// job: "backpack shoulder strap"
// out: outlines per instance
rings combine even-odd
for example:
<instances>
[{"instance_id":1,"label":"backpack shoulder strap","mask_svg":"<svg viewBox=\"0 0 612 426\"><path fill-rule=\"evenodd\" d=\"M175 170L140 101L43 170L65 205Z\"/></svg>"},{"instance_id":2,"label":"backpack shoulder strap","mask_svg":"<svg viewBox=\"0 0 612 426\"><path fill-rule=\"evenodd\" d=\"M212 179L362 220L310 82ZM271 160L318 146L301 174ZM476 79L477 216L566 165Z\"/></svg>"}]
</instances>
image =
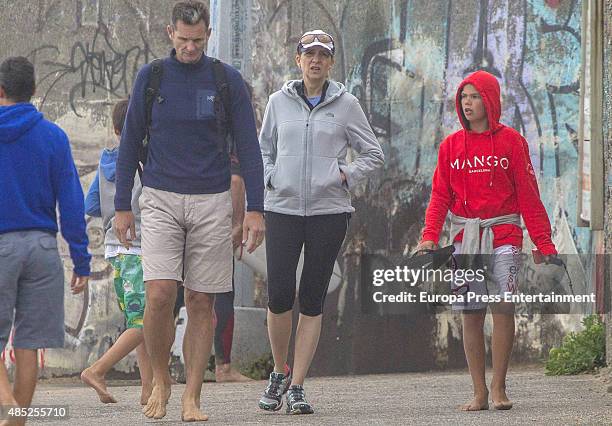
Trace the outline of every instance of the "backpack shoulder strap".
<instances>
[{"instance_id":1,"label":"backpack shoulder strap","mask_svg":"<svg viewBox=\"0 0 612 426\"><path fill-rule=\"evenodd\" d=\"M231 119L230 96L230 89L224 64L220 60L215 58L213 61L213 69L216 87L220 95L223 106L226 111L226 113L228 120Z\"/></svg>"},{"instance_id":2,"label":"backpack shoulder strap","mask_svg":"<svg viewBox=\"0 0 612 426\"><path fill-rule=\"evenodd\" d=\"M222 112L220 108L215 108L215 114L218 128L222 141L219 147L224 152L229 153L231 141L231 123L232 125L230 94L230 86L228 82L226 70L224 64L219 59L213 58L212 61L213 72L217 91L219 97L222 105Z\"/></svg>"},{"instance_id":3,"label":"backpack shoulder strap","mask_svg":"<svg viewBox=\"0 0 612 426\"><path fill-rule=\"evenodd\" d=\"M145 107L145 123L146 129L145 134L145 138L143 139L139 157L138 173L141 180L143 171L141 164L146 163L147 147L150 137L149 133L152 119L152 111L155 100L159 95L159 91L163 74L163 58L156 58L151 63L151 69L148 77L147 84L144 95Z\"/></svg>"},{"instance_id":4,"label":"backpack shoulder strap","mask_svg":"<svg viewBox=\"0 0 612 426\"><path fill-rule=\"evenodd\" d=\"M145 119L147 136L146 137L146 142L148 142L149 134L149 129L151 124L153 103L158 96L163 74L163 58L157 58L151 62L151 70L148 79L147 86L145 90Z\"/></svg>"}]
</instances>

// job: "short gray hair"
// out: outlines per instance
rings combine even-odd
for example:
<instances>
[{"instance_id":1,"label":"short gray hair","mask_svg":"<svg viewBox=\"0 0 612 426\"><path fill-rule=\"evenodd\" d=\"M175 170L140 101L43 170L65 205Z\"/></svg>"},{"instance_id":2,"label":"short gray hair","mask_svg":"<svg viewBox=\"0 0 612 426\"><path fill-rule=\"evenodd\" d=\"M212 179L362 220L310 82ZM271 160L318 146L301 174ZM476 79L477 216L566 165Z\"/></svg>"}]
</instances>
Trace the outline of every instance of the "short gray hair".
<instances>
[{"instance_id":1,"label":"short gray hair","mask_svg":"<svg viewBox=\"0 0 612 426\"><path fill-rule=\"evenodd\" d=\"M210 23L210 17L209 12L205 4L201 2L188 0L190 1L182 1L175 4L172 13L172 23L175 28L178 21L181 21L188 25L194 25L202 21L204 22L206 28L208 28Z\"/></svg>"}]
</instances>

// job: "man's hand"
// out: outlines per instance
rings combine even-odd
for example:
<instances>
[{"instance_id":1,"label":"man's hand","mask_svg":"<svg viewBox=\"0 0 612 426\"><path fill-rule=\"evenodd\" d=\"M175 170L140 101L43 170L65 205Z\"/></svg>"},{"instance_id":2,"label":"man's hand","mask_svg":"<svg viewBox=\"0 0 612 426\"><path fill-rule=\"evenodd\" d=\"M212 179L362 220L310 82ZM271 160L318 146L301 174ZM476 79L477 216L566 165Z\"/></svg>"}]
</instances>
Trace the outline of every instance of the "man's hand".
<instances>
[{"instance_id":1,"label":"man's hand","mask_svg":"<svg viewBox=\"0 0 612 426\"><path fill-rule=\"evenodd\" d=\"M263 242L265 234L265 226L262 212L250 211L245 214L244 222L243 226L242 245L246 245L247 252L251 253Z\"/></svg>"},{"instance_id":2,"label":"man's hand","mask_svg":"<svg viewBox=\"0 0 612 426\"><path fill-rule=\"evenodd\" d=\"M415 251L415 254L419 254L426 251L433 250L435 249L436 245L433 241L428 240L426 241L422 241L417 247Z\"/></svg>"},{"instance_id":3,"label":"man's hand","mask_svg":"<svg viewBox=\"0 0 612 426\"><path fill-rule=\"evenodd\" d=\"M74 271L71 280L70 286L72 294L78 294L82 292L87 286L89 277L87 276L78 276Z\"/></svg>"},{"instance_id":4,"label":"man's hand","mask_svg":"<svg viewBox=\"0 0 612 426\"><path fill-rule=\"evenodd\" d=\"M121 244L127 249L129 249L133 240L134 240L136 236L134 214L130 211L115 211L114 229L115 233ZM127 234L129 229L129 235Z\"/></svg>"},{"instance_id":5,"label":"man's hand","mask_svg":"<svg viewBox=\"0 0 612 426\"><path fill-rule=\"evenodd\" d=\"M235 252L237 248L240 247L240 251L237 257L237 260L240 260L242 257L243 246L242 244L243 232L243 228L242 224L240 225L234 226L232 229L232 239L233 249Z\"/></svg>"}]
</instances>

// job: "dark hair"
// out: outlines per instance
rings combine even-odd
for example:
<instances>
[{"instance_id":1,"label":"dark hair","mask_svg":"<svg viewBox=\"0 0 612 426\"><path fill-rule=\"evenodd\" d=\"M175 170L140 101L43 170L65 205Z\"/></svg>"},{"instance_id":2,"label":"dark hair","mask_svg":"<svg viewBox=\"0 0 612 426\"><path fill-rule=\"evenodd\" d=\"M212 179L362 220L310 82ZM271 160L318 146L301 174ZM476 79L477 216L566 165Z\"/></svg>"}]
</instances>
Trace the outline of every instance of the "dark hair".
<instances>
[{"instance_id":1,"label":"dark hair","mask_svg":"<svg viewBox=\"0 0 612 426\"><path fill-rule=\"evenodd\" d=\"M172 24L176 27L178 21L181 21L188 25L194 25L202 21L204 22L206 28L208 29L210 22L210 18L209 11L203 2L189 0L187 1L182 1L175 4L172 13Z\"/></svg>"},{"instance_id":2,"label":"dark hair","mask_svg":"<svg viewBox=\"0 0 612 426\"><path fill-rule=\"evenodd\" d=\"M29 102L35 91L35 77L33 64L26 57L9 57L0 64L0 85L3 89L7 98L17 103L24 102Z\"/></svg>"},{"instance_id":3,"label":"dark hair","mask_svg":"<svg viewBox=\"0 0 612 426\"><path fill-rule=\"evenodd\" d=\"M120 134L123 129L129 101L127 100L122 100L115 104L112 113L112 120L113 126L115 131Z\"/></svg>"}]
</instances>

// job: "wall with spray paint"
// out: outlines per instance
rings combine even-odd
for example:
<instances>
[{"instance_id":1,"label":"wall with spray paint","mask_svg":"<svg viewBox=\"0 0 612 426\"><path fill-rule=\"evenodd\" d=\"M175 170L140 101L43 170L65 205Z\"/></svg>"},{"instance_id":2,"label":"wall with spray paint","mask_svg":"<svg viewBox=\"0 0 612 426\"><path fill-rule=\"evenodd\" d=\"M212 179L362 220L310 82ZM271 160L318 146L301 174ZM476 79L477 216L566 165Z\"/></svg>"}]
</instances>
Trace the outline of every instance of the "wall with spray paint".
<instances>
[{"instance_id":1,"label":"wall with spray paint","mask_svg":"<svg viewBox=\"0 0 612 426\"><path fill-rule=\"evenodd\" d=\"M502 84L503 121L527 137L543 200L553 226L553 238L561 253L574 254L591 252L591 234L576 225L576 209L578 148L581 9L580 2L567 0L547 1L450 0L338 1L259 0L254 2L253 70L255 90L261 100L280 87L286 79L300 77L294 61L296 43L303 31L319 27L334 35L338 51L331 77L346 84L349 91L358 97L385 151L387 162L383 171L355 194L354 203L357 209L342 251L345 281L339 290L328 298L322 342L312 369L315 374L404 370L463 365L458 318L451 315L403 317L365 315L360 311L359 274L361 253L408 253L418 244L440 141L459 127L454 105L456 85L469 73L482 68L496 75ZM565 331L576 326L576 317L520 318L514 355L517 360L540 359ZM588 290L588 263L580 285ZM525 274L536 274L533 265L526 265ZM532 250L526 234L524 251ZM371 344L372 336L377 336L376 345Z\"/></svg>"},{"instance_id":2,"label":"wall with spray paint","mask_svg":"<svg viewBox=\"0 0 612 426\"><path fill-rule=\"evenodd\" d=\"M111 113L114 103L129 96L138 68L155 58L167 55L171 47L166 32L174 2L162 0L38 0L34 2L21 2L14 0L0 0L2 35L0 42L1 57L20 55L28 57L35 64L37 79L37 93L33 101L49 119L61 126L68 134L83 188L86 192L94 178L101 149L117 145L118 141L112 130ZM73 296L66 292L65 301L66 344L64 350L50 350L42 353L41 364L45 367L40 374L47 376L76 374L101 356L119 336L124 326L123 317L118 308L112 283L111 268L104 258L104 234L100 219L87 218L90 249L93 257L89 289L83 295ZM236 303L250 307L236 313L233 356L235 360L260 357L266 350L264 316L252 306L263 306L260 287L236 293ZM129 356L117 365L115 370L133 375L136 367L136 356ZM67 247L60 237L60 250L65 266L65 276L69 279L72 268ZM244 268L237 268L238 281L253 281L253 273ZM12 372L12 354L10 343L2 356ZM261 336L252 334L248 328L260 324ZM220 4L217 0L214 7L219 10Z\"/></svg>"},{"instance_id":3,"label":"wall with spray paint","mask_svg":"<svg viewBox=\"0 0 612 426\"><path fill-rule=\"evenodd\" d=\"M164 1L119 1L75 0L20 2L12 0L1 0L0 7L3 12L0 17L2 57L18 55L27 56L35 64L37 80L36 104L49 120L53 120L67 132L84 191L88 189L96 171L101 148L114 146L117 142L111 127L110 113L115 102L128 96L137 70L145 63L168 52L170 46L164 31L172 5ZM66 313L65 317L66 345L64 350L47 350L44 355L44 376L75 374L99 357L116 339L123 328L123 319L118 307L112 286L110 265L104 261L103 232L100 220L88 218L88 232L93 260L89 288L83 295L73 296L67 290L65 298ZM71 267L66 246L60 238L60 251L65 264L65 275L69 280ZM129 357L116 368L124 372L134 372L135 358ZM5 351L7 363L11 367L9 346Z\"/></svg>"},{"instance_id":4,"label":"wall with spray paint","mask_svg":"<svg viewBox=\"0 0 612 426\"><path fill-rule=\"evenodd\" d=\"M564 253L590 252L591 233L576 226L577 160L581 10L576 0L517 1L503 0L395 0L384 2L372 0L253 0L246 25L235 25L251 34L240 48L250 61L254 89L257 116L261 117L269 94L280 88L285 79L298 77L294 59L296 41L306 29L321 28L332 33L339 49L332 75L358 97L388 157L385 168L353 197L357 209L339 259L343 272L343 284L328 296L321 344L312 369L314 375L421 369L463 365L459 320L453 315L403 317L366 315L361 312L359 285L361 253L408 253L417 244L430 189L430 181L441 139L458 127L453 101L455 87L466 74L481 67L497 75L503 86L503 120L527 137L545 205L553 224L555 240ZM173 2L158 0L39 0L25 3L14 0L0 0L2 10L0 46L1 56L26 55L36 64L38 89L36 102L43 112L67 131L84 188L88 188L96 169L100 149L116 143L109 125L112 103L127 96L138 68L155 57L166 55L170 46L164 31ZM97 219L88 223L94 261L89 293L80 298L66 294L66 350L45 352L46 371L50 374L74 374L103 353L121 331L122 323L110 281L110 269L103 258L103 232ZM574 327L576 319L566 316L553 318L520 319L515 356L518 360L539 359L566 329ZM133 358L118 367L127 373L134 370ZM213 1L214 7L235 2Z\"/></svg>"}]
</instances>

